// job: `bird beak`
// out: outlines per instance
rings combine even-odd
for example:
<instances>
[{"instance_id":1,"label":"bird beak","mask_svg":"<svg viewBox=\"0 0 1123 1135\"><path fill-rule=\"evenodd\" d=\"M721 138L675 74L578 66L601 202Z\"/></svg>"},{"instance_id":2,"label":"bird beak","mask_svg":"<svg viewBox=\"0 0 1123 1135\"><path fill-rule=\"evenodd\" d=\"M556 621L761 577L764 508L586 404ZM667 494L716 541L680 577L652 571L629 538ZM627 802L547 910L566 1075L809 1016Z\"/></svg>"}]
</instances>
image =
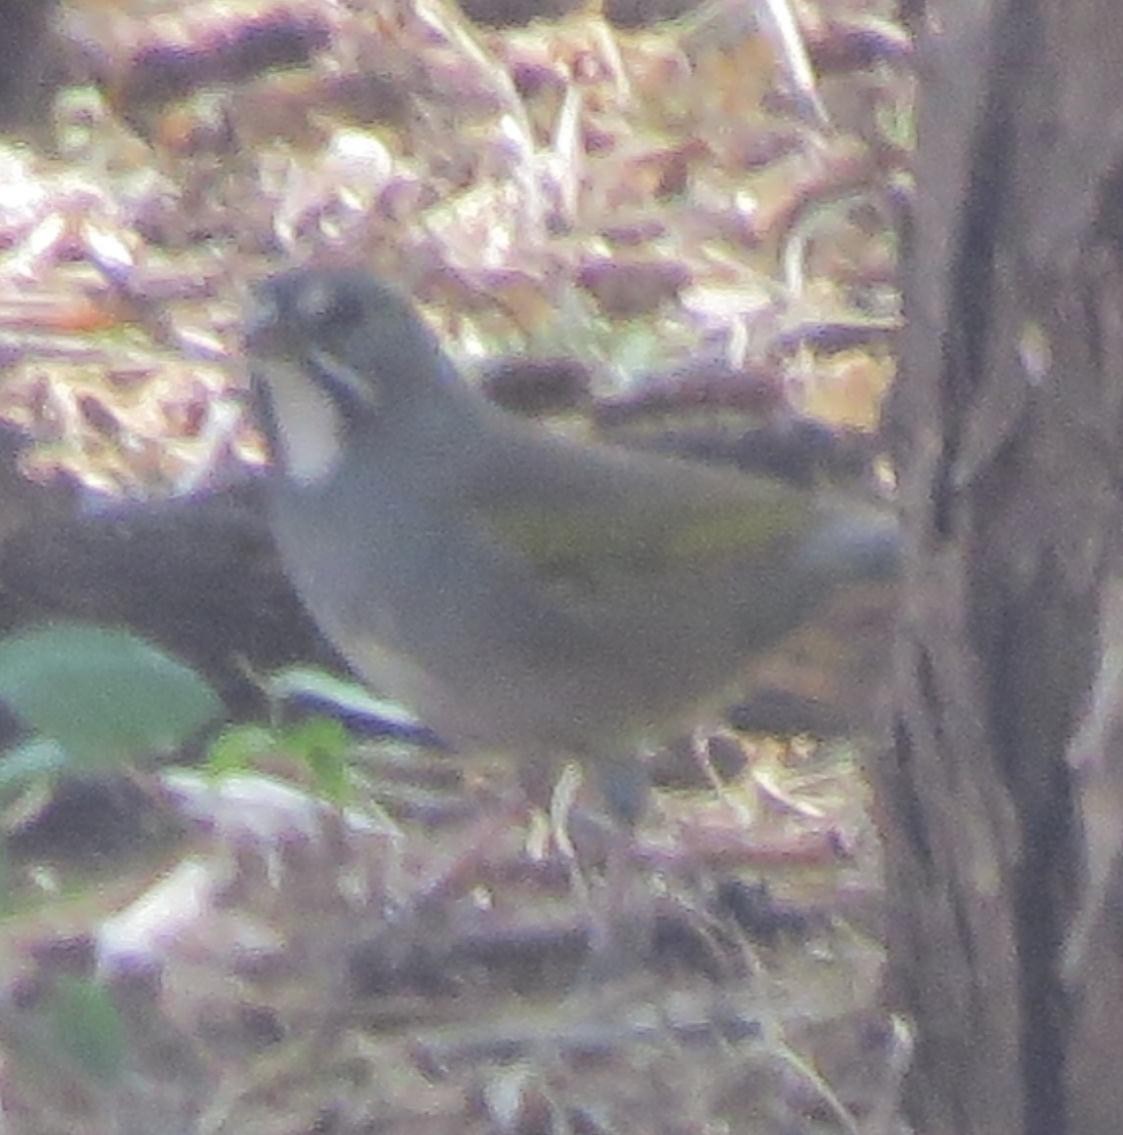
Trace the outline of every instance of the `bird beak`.
<instances>
[{"instance_id":1,"label":"bird beak","mask_svg":"<svg viewBox=\"0 0 1123 1135\"><path fill-rule=\"evenodd\" d=\"M259 354L268 355L279 353L281 349L280 332L283 325L275 302L269 296L258 293L248 306L243 325L243 340L246 350Z\"/></svg>"}]
</instances>

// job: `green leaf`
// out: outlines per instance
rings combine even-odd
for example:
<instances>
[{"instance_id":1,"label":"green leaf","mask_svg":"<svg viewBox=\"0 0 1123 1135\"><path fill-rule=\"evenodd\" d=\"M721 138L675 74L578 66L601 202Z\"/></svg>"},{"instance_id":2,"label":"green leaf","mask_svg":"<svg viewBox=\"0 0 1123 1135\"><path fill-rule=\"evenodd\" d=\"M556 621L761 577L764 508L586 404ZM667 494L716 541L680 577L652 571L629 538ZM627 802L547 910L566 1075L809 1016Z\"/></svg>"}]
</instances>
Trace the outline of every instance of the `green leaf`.
<instances>
[{"instance_id":1,"label":"green leaf","mask_svg":"<svg viewBox=\"0 0 1123 1135\"><path fill-rule=\"evenodd\" d=\"M55 741L40 737L35 737L9 750L0 757L0 800L15 794L30 784L52 776L73 764L67 752Z\"/></svg>"},{"instance_id":2,"label":"green leaf","mask_svg":"<svg viewBox=\"0 0 1123 1135\"><path fill-rule=\"evenodd\" d=\"M349 793L348 760L354 745L344 725L332 718L315 716L291 726L269 728L257 725L234 726L224 730L208 749L207 772L216 777L249 771L262 758L279 754L305 765L312 775L312 786L322 796L337 804L345 802Z\"/></svg>"},{"instance_id":3,"label":"green leaf","mask_svg":"<svg viewBox=\"0 0 1123 1135\"><path fill-rule=\"evenodd\" d=\"M77 623L51 625L0 641L0 697L27 726L61 746L77 764L88 767L126 762L142 754L172 750L221 713L221 702L212 689L196 672L146 642L126 632Z\"/></svg>"},{"instance_id":4,"label":"green leaf","mask_svg":"<svg viewBox=\"0 0 1123 1135\"><path fill-rule=\"evenodd\" d=\"M208 773L215 776L246 772L254 766L255 759L264 754L271 754L278 749L278 730L257 724L228 726L208 746L206 764Z\"/></svg>"},{"instance_id":5,"label":"green leaf","mask_svg":"<svg viewBox=\"0 0 1123 1135\"><path fill-rule=\"evenodd\" d=\"M347 758L351 749L351 742L346 730L339 721L323 717L313 717L293 727L285 739L286 748L305 763L313 775L313 787L324 796L337 804L345 802L349 788Z\"/></svg>"}]
</instances>

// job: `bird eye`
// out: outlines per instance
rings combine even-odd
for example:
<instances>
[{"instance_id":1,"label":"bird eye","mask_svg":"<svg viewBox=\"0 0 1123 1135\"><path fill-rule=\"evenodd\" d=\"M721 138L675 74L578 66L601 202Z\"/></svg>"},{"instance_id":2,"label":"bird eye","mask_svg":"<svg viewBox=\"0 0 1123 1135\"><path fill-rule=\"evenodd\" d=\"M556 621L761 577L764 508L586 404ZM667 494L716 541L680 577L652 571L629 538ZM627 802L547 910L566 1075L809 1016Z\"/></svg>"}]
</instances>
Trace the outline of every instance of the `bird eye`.
<instances>
[{"instance_id":1,"label":"bird eye","mask_svg":"<svg viewBox=\"0 0 1123 1135\"><path fill-rule=\"evenodd\" d=\"M306 284L298 293L295 299L296 314L302 322L315 326L319 326L336 320L339 316L340 298L336 289L323 280L316 280Z\"/></svg>"},{"instance_id":2,"label":"bird eye","mask_svg":"<svg viewBox=\"0 0 1123 1135\"><path fill-rule=\"evenodd\" d=\"M360 306L353 295L334 280L317 279L308 281L294 299L295 316L306 326L323 329L343 327L361 317Z\"/></svg>"}]
</instances>

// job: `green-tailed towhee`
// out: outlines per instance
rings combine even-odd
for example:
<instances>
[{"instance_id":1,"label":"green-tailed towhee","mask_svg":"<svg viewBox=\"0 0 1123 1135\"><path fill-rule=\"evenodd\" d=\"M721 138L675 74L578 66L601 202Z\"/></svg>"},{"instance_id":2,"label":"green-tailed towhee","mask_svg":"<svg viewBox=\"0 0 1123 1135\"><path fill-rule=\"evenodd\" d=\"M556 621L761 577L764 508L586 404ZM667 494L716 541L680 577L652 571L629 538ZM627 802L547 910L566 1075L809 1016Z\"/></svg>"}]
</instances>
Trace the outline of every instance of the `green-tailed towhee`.
<instances>
[{"instance_id":1,"label":"green-tailed towhee","mask_svg":"<svg viewBox=\"0 0 1123 1135\"><path fill-rule=\"evenodd\" d=\"M894 516L868 502L656 455L563 439L491 405L463 380L435 337L403 297L362 269L296 268L258 284L245 331L255 399L275 468L270 489L271 522L286 569L315 619L356 671L378 691L403 702L456 747L507 750L535 764L571 757L596 771L617 814L633 817L642 799L629 757L639 745L668 738L717 708L745 663L806 620L838 584L893 574L899 540Z\"/></svg>"}]
</instances>

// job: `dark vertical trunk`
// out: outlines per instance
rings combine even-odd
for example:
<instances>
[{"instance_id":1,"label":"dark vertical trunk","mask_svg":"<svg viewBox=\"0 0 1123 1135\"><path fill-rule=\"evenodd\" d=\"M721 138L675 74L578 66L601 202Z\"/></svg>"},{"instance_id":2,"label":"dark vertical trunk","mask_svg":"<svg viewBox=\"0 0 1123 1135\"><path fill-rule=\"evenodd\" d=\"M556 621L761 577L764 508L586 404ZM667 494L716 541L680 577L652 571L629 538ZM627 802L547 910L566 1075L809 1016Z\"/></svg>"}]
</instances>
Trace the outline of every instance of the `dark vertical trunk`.
<instances>
[{"instance_id":1,"label":"dark vertical trunk","mask_svg":"<svg viewBox=\"0 0 1123 1135\"><path fill-rule=\"evenodd\" d=\"M1094 830L1084 819L1123 750L1111 751L1114 706L1106 625L1123 505L1123 18L1115 0L933 1L909 6L919 45L920 96L916 207L905 250L906 331L901 378L890 413L911 546L899 649L894 747L875 775L885 837L890 903L890 997L916 1022L918 1047L909 1089L911 1116L922 1135L1016 1132L1043 1135L1123 1130L1123 1078L1110 1072L1123 1046L1123 982L1100 904L1086 904L1085 863L1108 878L1118 831L1123 832L1123 787ZM1065 953L1084 902L1090 933Z\"/></svg>"}]
</instances>

